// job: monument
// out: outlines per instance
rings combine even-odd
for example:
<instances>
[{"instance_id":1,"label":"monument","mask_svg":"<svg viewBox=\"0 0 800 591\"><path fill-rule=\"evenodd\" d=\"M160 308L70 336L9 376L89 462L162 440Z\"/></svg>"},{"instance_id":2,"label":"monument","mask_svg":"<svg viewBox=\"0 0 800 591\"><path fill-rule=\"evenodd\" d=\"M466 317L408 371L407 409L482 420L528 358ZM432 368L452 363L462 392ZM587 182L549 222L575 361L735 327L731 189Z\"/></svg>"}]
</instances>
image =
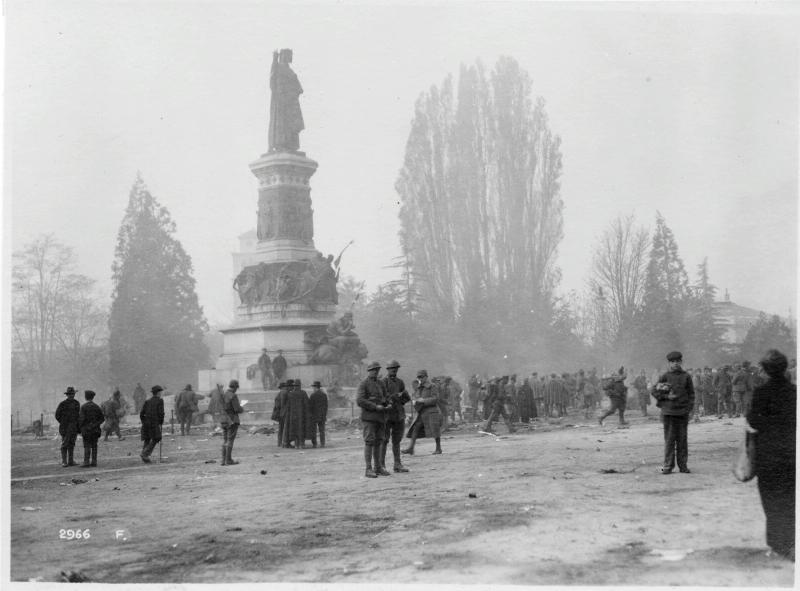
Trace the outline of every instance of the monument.
<instances>
[{"instance_id":1,"label":"monument","mask_svg":"<svg viewBox=\"0 0 800 591\"><path fill-rule=\"evenodd\" d=\"M239 252L233 253L234 323L219 329L223 336L223 351L213 370L200 371L199 387L206 390L238 378L242 393L264 391L257 361L264 347L273 356L280 350L288 365L286 378L299 378L309 386L313 380L347 382L367 353L354 330L351 313L336 319L338 268L341 257L325 256L315 248L312 204L310 194L310 179L319 165L300 151L299 133L305 128L299 98L303 91L292 66L292 50L284 49L273 53L270 81L271 92L267 152L249 165L258 182L258 205L256 231L241 235Z\"/></svg>"}]
</instances>

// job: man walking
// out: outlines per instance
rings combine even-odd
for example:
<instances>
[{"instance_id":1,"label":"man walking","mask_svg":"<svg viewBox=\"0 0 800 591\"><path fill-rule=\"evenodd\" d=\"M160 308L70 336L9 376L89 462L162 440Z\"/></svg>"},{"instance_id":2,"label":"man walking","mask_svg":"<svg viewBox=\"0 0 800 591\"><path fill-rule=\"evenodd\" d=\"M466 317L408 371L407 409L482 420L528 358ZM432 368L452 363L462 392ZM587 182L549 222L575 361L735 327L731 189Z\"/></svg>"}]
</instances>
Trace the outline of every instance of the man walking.
<instances>
[{"instance_id":1,"label":"man walking","mask_svg":"<svg viewBox=\"0 0 800 591\"><path fill-rule=\"evenodd\" d=\"M199 410L198 404L198 400L204 397L193 391L191 384L187 384L185 388L178 395L175 402L177 414L181 429L181 436L189 435L192 422L193 414Z\"/></svg>"},{"instance_id":2,"label":"man walking","mask_svg":"<svg viewBox=\"0 0 800 591\"><path fill-rule=\"evenodd\" d=\"M156 385L151 388L152 395L151 398L147 399L143 405L139 414L141 423L141 438L143 442L143 448L141 454L142 462L151 463L150 456L155 447L162 440L162 427L164 419L164 403L159 394L164 390L161 386Z\"/></svg>"},{"instance_id":3,"label":"man walking","mask_svg":"<svg viewBox=\"0 0 800 591\"><path fill-rule=\"evenodd\" d=\"M61 450L62 467L72 466L76 465L73 458L74 454L74 449L78 431L78 425L80 410L80 404L75 398L76 390L70 385L63 394L68 397L58 405L55 414L55 418L59 424L59 433L62 437Z\"/></svg>"},{"instance_id":4,"label":"man walking","mask_svg":"<svg viewBox=\"0 0 800 591\"><path fill-rule=\"evenodd\" d=\"M677 464L681 473L690 473L688 466L688 422L693 409L695 396L691 376L681 369L682 354L676 350L667 354L670 369L659 378L658 383L654 386L652 394L657 399L657 405L661 410L661 417L664 428L665 450L662 474L671 474L675 466L677 453Z\"/></svg>"},{"instance_id":5,"label":"man walking","mask_svg":"<svg viewBox=\"0 0 800 591\"><path fill-rule=\"evenodd\" d=\"M397 377L400 365L396 360L392 360L386 367L388 376L383 379L383 384L388 401L388 410L386 416L386 438L381 446L381 465L385 467L385 460L388 446L390 441L394 460L393 472L402 473L410 471L402 465L400 444L404 435L405 423L405 404L412 399L407 391L403 380Z\"/></svg>"},{"instance_id":6,"label":"man walking","mask_svg":"<svg viewBox=\"0 0 800 591\"><path fill-rule=\"evenodd\" d=\"M84 395L86 402L81 406L79 416L78 426L82 437L84 449L84 459L82 467L97 467L97 459L98 441L101 435L101 426L104 420L104 415L101 409L93 400L95 397L95 392L91 390L86 390Z\"/></svg>"},{"instance_id":7,"label":"man walking","mask_svg":"<svg viewBox=\"0 0 800 591\"><path fill-rule=\"evenodd\" d=\"M483 430L488 433L492 433L492 423L500 416L502 416L510 434L516 431L511 420L511 416L506 409L506 404L508 400L509 391L506 387L508 380L508 376L503 376L491 403L491 412Z\"/></svg>"},{"instance_id":8,"label":"man walking","mask_svg":"<svg viewBox=\"0 0 800 591\"><path fill-rule=\"evenodd\" d=\"M618 373L614 373L603 380L603 388L611 403L610 408L600 416L599 423L602 427L604 419L618 411L619 413L619 425L622 426L629 424L624 420L624 413L626 409L627 399L627 387L623 384L626 377L624 371L624 367L621 367Z\"/></svg>"},{"instance_id":9,"label":"man walking","mask_svg":"<svg viewBox=\"0 0 800 591\"><path fill-rule=\"evenodd\" d=\"M325 427L328 409L328 398L325 392L321 388L321 383L315 380L312 384L313 391L309 397L309 409L311 428L310 436L313 448L317 448L317 432L319 432L320 447L324 448L326 443Z\"/></svg>"},{"instance_id":10,"label":"man walking","mask_svg":"<svg viewBox=\"0 0 800 591\"><path fill-rule=\"evenodd\" d=\"M232 450L240 423L239 416L243 411L236 393L239 388L239 381L234 379L229 382L229 386L223 395L223 409L221 426L223 430L222 459L222 466L239 464L239 462L232 459Z\"/></svg>"},{"instance_id":11,"label":"man walking","mask_svg":"<svg viewBox=\"0 0 800 591\"><path fill-rule=\"evenodd\" d=\"M104 437L104 441L108 441L109 435L115 433L120 441L124 439L121 435L119 423L121 418L125 415L125 405L122 399L119 389L115 389L110 399L104 402L101 409L105 419L105 424L103 425Z\"/></svg>"},{"instance_id":12,"label":"man walking","mask_svg":"<svg viewBox=\"0 0 800 591\"><path fill-rule=\"evenodd\" d=\"M367 377L358 385L356 403L361 409L362 432L364 442L365 478L375 478L379 475L391 475L382 464L381 453L381 447L385 439L386 423L386 415L389 405L383 384L377 377L381 366L376 360L367 366Z\"/></svg>"},{"instance_id":13,"label":"man walking","mask_svg":"<svg viewBox=\"0 0 800 591\"><path fill-rule=\"evenodd\" d=\"M427 370L423 369L417 373L417 383L413 397L414 405L417 416L408 431L407 435L410 439L409 446L400 453L414 455L415 442L418 438L431 437L435 440L435 449L433 454L442 454L441 443L442 415L440 408L441 392L436 385L429 380Z\"/></svg>"}]
</instances>

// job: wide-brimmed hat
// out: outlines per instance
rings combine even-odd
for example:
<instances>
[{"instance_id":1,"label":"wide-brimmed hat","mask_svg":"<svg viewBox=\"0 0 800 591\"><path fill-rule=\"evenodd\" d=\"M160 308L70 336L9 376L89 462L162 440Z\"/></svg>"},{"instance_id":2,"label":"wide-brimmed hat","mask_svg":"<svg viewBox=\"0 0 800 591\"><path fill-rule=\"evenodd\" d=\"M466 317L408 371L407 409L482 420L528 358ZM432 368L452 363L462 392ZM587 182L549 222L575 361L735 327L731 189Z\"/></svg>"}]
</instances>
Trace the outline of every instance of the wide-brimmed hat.
<instances>
[{"instance_id":1,"label":"wide-brimmed hat","mask_svg":"<svg viewBox=\"0 0 800 591\"><path fill-rule=\"evenodd\" d=\"M160 385L156 385L151 388L151 393L155 394L160 392L164 390Z\"/></svg>"},{"instance_id":2,"label":"wide-brimmed hat","mask_svg":"<svg viewBox=\"0 0 800 591\"><path fill-rule=\"evenodd\" d=\"M315 381L312 383L312 387L321 387L321 382L319 381Z\"/></svg>"},{"instance_id":3,"label":"wide-brimmed hat","mask_svg":"<svg viewBox=\"0 0 800 591\"><path fill-rule=\"evenodd\" d=\"M366 367L367 371L370 371L381 368L381 364L377 361L373 361Z\"/></svg>"},{"instance_id":4,"label":"wide-brimmed hat","mask_svg":"<svg viewBox=\"0 0 800 591\"><path fill-rule=\"evenodd\" d=\"M428 373L427 370L423 369L422 369L417 372L417 378L422 377L428 377Z\"/></svg>"},{"instance_id":5,"label":"wide-brimmed hat","mask_svg":"<svg viewBox=\"0 0 800 591\"><path fill-rule=\"evenodd\" d=\"M399 368L400 366L399 362L395 361L397 360L392 360L386 365L386 369L395 368Z\"/></svg>"},{"instance_id":6,"label":"wide-brimmed hat","mask_svg":"<svg viewBox=\"0 0 800 591\"><path fill-rule=\"evenodd\" d=\"M286 382L286 387L293 386L295 385L295 380L293 379L288 379Z\"/></svg>"},{"instance_id":7,"label":"wide-brimmed hat","mask_svg":"<svg viewBox=\"0 0 800 591\"><path fill-rule=\"evenodd\" d=\"M76 392L74 388L75 387L69 386L64 393L64 395L74 395L77 393Z\"/></svg>"}]
</instances>

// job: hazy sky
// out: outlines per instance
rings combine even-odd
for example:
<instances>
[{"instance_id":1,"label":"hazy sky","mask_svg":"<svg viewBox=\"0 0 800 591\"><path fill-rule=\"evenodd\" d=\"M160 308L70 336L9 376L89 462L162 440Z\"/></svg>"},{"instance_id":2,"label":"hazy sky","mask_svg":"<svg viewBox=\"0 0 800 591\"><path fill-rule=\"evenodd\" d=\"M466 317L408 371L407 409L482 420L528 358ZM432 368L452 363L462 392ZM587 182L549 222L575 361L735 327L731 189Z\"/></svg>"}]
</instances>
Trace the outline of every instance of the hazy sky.
<instances>
[{"instance_id":1,"label":"hazy sky","mask_svg":"<svg viewBox=\"0 0 800 591\"><path fill-rule=\"evenodd\" d=\"M300 100L307 129L300 135L301 149L320 164L311 182L317 249L335 254L351 239L355 241L343 260L343 272L365 280L371 289L395 276L387 267L398 254L398 199L394 189L418 95L478 58L490 68L501 54L516 58L533 79L534 93L545 98L552 128L562 138L563 164L564 238L557 257L564 276L559 291L584 288L594 240L616 215L632 213L651 227L658 208L673 231L691 279L703 257L708 257L712 281L736 303L785 315L796 302L798 150L798 11L790 5L737 5L477 3L187 2L18 2L6 2L5 217L15 249L44 231L75 247L81 271L97 279L104 294L110 294L112 262L117 232L137 170L177 223L177 236L193 259L199 297L212 324L232 320L232 257L239 235L256 226L257 182L247 165L267 150L268 77L273 49L293 48L294 66L305 91Z\"/></svg>"}]
</instances>

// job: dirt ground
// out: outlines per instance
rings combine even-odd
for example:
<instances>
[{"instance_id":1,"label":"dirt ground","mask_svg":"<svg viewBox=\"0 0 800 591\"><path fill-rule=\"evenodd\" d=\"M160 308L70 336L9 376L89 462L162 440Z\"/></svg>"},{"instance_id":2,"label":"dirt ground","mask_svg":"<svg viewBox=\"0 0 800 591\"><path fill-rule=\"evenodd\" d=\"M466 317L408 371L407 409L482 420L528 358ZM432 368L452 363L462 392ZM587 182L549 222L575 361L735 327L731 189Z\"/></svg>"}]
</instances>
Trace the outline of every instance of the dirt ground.
<instances>
[{"instance_id":1,"label":"dirt ground","mask_svg":"<svg viewBox=\"0 0 800 591\"><path fill-rule=\"evenodd\" d=\"M622 585L792 586L794 574L793 563L766 555L763 515L755 482L737 483L730 470L743 431L741 419L705 419L689 426L691 474L659 474L663 437L659 419L631 412L629 428L620 429L611 417L604 427L578 416L538 423L509 437L503 424L496 426L499 436L481 435L472 424L445 433L442 454L434 457L432 440L419 440L416 455L405 460L411 472L366 480L359 432L353 427L330 433L326 449L287 450L277 448L275 435L241 433L234 450L239 466L220 467L220 439L203 430L186 437L165 435L161 464L143 465L137 435L100 444L98 469L60 468L59 440L13 437L11 477L11 581L58 581L69 570L94 582L133 583L283 582L562 585ZM89 539L61 539L69 530L89 531ZM79 439L75 459L83 457Z\"/></svg>"}]
</instances>

